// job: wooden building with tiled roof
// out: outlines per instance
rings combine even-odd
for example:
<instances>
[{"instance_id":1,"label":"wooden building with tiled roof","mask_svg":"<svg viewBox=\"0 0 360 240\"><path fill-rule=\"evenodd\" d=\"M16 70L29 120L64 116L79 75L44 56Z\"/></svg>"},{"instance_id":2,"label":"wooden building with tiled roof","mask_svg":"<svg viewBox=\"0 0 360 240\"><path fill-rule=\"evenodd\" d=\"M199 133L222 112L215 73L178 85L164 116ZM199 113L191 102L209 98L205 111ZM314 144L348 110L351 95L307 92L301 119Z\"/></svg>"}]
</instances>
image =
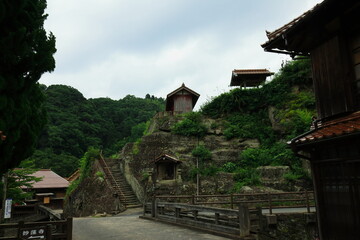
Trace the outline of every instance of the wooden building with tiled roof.
<instances>
[{"instance_id":1,"label":"wooden building with tiled roof","mask_svg":"<svg viewBox=\"0 0 360 240\"><path fill-rule=\"evenodd\" d=\"M267 77L273 75L274 73L266 69L234 69L232 72L231 83L230 81L230 86L234 86L247 87L257 87L265 83Z\"/></svg>"},{"instance_id":2,"label":"wooden building with tiled roof","mask_svg":"<svg viewBox=\"0 0 360 240\"><path fill-rule=\"evenodd\" d=\"M292 140L290 144L297 156L310 160L316 197L317 214L321 240L355 240L360 239L360 101L360 2L356 0L325 0L312 9L277 30L267 34L269 40L262 45L265 51L294 55L310 56L312 63L312 70L318 117L310 131Z\"/></svg>"},{"instance_id":3,"label":"wooden building with tiled roof","mask_svg":"<svg viewBox=\"0 0 360 240\"><path fill-rule=\"evenodd\" d=\"M166 111L170 112L183 113L191 112L195 106L197 101L200 96L200 94L199 94L187 87L186 87L184 83L183 82L182 86L167 95L166 102Z\"/></svg>"},{"instance_id":4,"label":"wooden building with tiled roof","mask_svg":"<svg viewBox=\"0 0 360 240\"><path fill-rule=\"evenodd\" d=\"M21 187L25 191L30 191L34 192L33 199L26 201L32 203L39 203L53 209L62 209L64 200L69 183L68 181L49 169L41 169L30 175L42 179L38 182L34 182L30 190L26 187Z\"/></svg>"}]
</instances>

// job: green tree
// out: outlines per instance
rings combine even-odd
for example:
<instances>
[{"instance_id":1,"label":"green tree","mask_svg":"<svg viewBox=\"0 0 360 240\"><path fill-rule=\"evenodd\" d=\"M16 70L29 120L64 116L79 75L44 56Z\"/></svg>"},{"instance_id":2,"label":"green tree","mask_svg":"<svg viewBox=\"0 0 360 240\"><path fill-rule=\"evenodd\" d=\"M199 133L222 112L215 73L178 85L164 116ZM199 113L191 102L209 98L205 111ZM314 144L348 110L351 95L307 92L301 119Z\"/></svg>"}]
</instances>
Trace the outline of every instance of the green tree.
<instances>
[{"instance_id":1,"label":"green tree","mask_svg":"<svg viewBox=\"0 0 360 240\"><path fill-rule=\"evenodd\" d=\"M46 5L46 0L2 0L0 3L0 129L7 136L6 140L0 143L0 174L13 167L17 166L22 160L31 155L35 145L37 138L45 123L45 117L42 105L44 99L39 86L38 81L43 73L54 70L55 66L55 61L52 55L56 52L55 43L55 38L50 32L49 36L44 29L43 24L47 16L44 12Z\"/></svg>"},{"instance_id":2,"label":"green tree","mask_svg":"<svg viewBox=\"0 0 360 240\"><path fill-rule=\"evenodd\" d=\"M25 160L20 164L20 168L13 169L8 172L7 187L7 198L11 198L14 203L21 203L27 198L32 197L33 192L25 191L21 188L27 188L31 189L33 184L37 182L41 181L42 178L33 176L31 175L37 171L32 160ZM1 195L4 193L1 191ZM1 198L2 200L2 195Z\"/></svg>"}]
</instances>

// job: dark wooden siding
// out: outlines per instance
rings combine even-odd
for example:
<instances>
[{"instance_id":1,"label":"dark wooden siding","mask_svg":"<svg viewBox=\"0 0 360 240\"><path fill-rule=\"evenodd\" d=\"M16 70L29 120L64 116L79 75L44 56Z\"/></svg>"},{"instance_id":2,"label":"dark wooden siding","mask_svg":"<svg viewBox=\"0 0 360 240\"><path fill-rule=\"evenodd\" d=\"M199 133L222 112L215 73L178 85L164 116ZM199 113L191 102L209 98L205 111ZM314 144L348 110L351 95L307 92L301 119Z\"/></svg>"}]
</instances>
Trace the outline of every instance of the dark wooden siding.
<instances>
[{"instance_id":1,"label":"dark wooden siding","mask_svg":"<svg viewBox=\"0 0 360 240\"><path fill-rule=\"evenodd\" d=\"M356 240L360 239L360 179L359 175L360 171L360 160L351 160L339 159L337 160L330 160L313 163L313 170L316 182L317 210L319 215L322 239L329 240L338 240L342 239L351 240Z\"/></svg>"},{"instance_id":2,"label":"dark wooden siding","mask_svg":"<svg viewBox=\"0 0 360 240\"><path fill-rule=\"evenodd\" d=\"M353 60L355 76L355 80L353 84L354 89L357 103L360 103L360 34L358 34L351 38L350 43L351 41L350 47L351 45L351 50L353 54Z\"/></svg>"},{"instance_id":3,"label":"dark wooden siding","mask_svg":"<svg viewBox=\"0 0 360 240\"><path fill-rule=\"evenodd\" d=\"M353 89L354 77L354 69L351 60L351 55L348 47L347 40L340 36L336 36L317 47L311 52L314 86L316 93L318 114L320 119L321 119L345 112L354 111L356 108Z\"/></svg>"}]
</instances>

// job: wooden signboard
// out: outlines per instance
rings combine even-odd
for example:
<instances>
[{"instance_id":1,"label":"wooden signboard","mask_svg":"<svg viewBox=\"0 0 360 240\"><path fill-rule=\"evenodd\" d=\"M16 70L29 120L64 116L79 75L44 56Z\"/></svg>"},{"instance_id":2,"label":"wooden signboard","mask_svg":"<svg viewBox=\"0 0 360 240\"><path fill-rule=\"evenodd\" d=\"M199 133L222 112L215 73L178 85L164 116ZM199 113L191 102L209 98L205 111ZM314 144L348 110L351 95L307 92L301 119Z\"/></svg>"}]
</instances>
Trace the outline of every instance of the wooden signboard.
<instances>
[{"instance_id":1,"label":"wooden signboard","mask_svg":"<svg viewBox=\"0 0 360 240\"><path fill-rule=\"evenodd\" d=\"M19 239L25 240L30 239L34 239L32 240L39 239L43 240L47 239L46 231L46 227L44 226L37 226L39 227L25 228L20 228L19 231Z\"/></svg>"}]
</instances>

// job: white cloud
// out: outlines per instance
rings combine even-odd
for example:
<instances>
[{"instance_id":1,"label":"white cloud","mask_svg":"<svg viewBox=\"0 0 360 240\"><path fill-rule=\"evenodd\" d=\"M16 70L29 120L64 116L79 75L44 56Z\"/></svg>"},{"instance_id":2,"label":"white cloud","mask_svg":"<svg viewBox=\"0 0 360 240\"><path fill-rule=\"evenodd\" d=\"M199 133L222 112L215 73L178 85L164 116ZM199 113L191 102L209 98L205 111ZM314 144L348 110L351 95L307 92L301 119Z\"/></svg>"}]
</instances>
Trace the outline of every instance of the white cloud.
<instances>
[{"instance_id":1,"label":"white cloud","mask_svg":"<svg viewBox=\"0 0 360 240\"><path fill-rule=\"evenodd\" d=\"M270 2L266 0L225 0L220 2L216 0L170 0L166 1L156 0L106 0L102 1L92 0L48 0L49 16L45 26L54 33L57 39L56 68L55 72L43 76L41 82L47 85L56 84L65 84L76 88L88 98L107 97L118 99L128 94L144 97L147 93L160 97L164 97L183 83L201 94L198 106L211 97L228 90L232 69L237 68L266 68L276 72L286 56L264 52L259 45L266 41L265 30L273 30L287 23L320 1L318 0L299 0L290 2L286 0L274 0Z\"/></svg>"}]
</instances>

